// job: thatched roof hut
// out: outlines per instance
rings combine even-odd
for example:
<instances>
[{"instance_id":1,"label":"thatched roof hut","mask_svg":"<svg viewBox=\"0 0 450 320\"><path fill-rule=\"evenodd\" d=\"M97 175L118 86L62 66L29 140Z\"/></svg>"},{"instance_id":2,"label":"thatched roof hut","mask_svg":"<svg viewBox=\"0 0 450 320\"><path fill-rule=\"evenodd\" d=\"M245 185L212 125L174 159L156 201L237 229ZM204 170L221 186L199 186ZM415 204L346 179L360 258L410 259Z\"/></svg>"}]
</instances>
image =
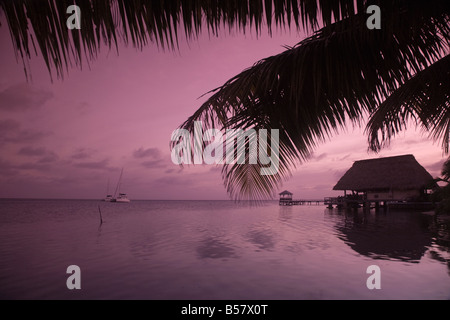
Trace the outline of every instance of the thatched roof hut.
<instances>
[{"instance_id":1,"label":"thatched roof hut","mask_svg":"<svg viewBox=\"0 0 450 320\"><path fill-rule=\"evenodd\" d=\"M278 194L281 196L291 196L294 194L290 192L286 190Z\"/></svg>"},{"instance_id":2,"label":"thatched roof hut","mask_svg":"<svg viewBox=\"0 0 450 320\"><path fill-rule=\"evenodd\" d=\"M426 189L434 179L417 161L413 155L398 156L356 161L353 165L344 175L333 188L333 190L339 190L370 193L387 193L378 195L374 198L398 199L410 196L418 196L420 191ZM414 190L418 192L406 194L404 191L402 195L398 192L394 195L394 190L398 191L402 190Z\"/></svg>"},{"instance_id":3,"label":"thatched roof hut","mask_svg":"<svg viewBox=\"0 0 450 320\"><path fill-rule=\"evenodd\" d=\"M284 191L280 193L279 192L280 200L280 201L285 200L292 200L293 193L290 192L286 190Z\"/></svg>"}]
</instances>

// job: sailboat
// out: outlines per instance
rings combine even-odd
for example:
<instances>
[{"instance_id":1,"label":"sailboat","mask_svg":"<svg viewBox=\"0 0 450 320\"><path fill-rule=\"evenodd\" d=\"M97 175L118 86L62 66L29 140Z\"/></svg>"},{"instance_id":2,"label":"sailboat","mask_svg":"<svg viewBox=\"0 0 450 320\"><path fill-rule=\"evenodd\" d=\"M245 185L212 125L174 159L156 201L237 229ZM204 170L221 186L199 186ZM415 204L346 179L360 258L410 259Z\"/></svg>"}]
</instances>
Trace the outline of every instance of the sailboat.
<instances>
[{"instance_id":1,"label":"sailboat","mask_svg":"<svg viewBox=\"0 0 450 320\"><path fill-rule=\"evenodd\" d=\"M123 167L121 171L121 172L114 196L111 202L128 203L130 202L130 200L127 195L126 193L122 193L120 192L120 188L123 172ZM117 192L119 195L116 197Z\"/></svg>"},{"instance_id":2,"label":"sailboat","mask_svg":"<svg viewBox=\"0 0 450 320\"><path fill-rule=\"evenodd\" d=\"M107 189L106 194L107 194L105 198L104 197L103 201L108 202L109 202L113 201L113 197L110 193L109 195L109 182L110 182L108 178Z\"/></svg>"},{"instance_id":3,"label":"sailboat","mask_svg":"<svg viewBox=\"0 0 450 320\"><path fill-rule=\"evenodd\" d=\"M115 200L115 202L128 203L130 202L130 198L129 200L127 194L121 193L119 193L119 195Z\"/></svg>"}]
</instances>

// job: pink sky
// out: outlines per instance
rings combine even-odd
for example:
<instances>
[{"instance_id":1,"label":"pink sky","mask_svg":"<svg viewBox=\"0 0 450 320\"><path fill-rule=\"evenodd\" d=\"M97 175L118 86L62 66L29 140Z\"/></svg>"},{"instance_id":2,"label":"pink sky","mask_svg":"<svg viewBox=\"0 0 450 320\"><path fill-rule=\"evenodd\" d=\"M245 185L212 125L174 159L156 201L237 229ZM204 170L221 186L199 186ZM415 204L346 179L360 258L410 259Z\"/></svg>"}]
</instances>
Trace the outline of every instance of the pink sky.
<instances>
[{"instance_id":1,"label":"pink sky","mask_svg":"<svg viewBox=\"0 0 450 320\"><path fill-rule=\"evenodd\" d=\"M130 47L120 47L119 55L103 46L97 60L83 66L83 71L73 67L62 81L55 78L53 84L42 58L34 57L31 62L32 81L27 82L21 61L16 61L7 25L3 20L0 29L0 148L0 198L16 197L37 198L77 198L100 199L105 196L108 179L113 193L122 166L124 170L122 189L132 199L229 199L220 176L220 167L204 165L180 168L172 163L169 148L171 133L197 109L205 99L201 95L221 85L230 78L262 58L282 52L284 45L294 45L303 38L295 32L289 33L275 32L272 38L265 34L260 36L224 33L220 38L210 38L206 35L188 44L181 40L179 52L161 51L154 45L147 46L142 52ZM295 198L317 199L342 193L331 190L341 176L356 160L406 154L412 154L434 177L438 176L445 159L440 146L412 127L393 140L390 147L377 154L367 152L367 139L362 129L349 127L347 131L333 137L328 142L320 144L311 160L295 169L291 178L286 181L282 188L293 192Z\"/></svg>"}]
</instances>

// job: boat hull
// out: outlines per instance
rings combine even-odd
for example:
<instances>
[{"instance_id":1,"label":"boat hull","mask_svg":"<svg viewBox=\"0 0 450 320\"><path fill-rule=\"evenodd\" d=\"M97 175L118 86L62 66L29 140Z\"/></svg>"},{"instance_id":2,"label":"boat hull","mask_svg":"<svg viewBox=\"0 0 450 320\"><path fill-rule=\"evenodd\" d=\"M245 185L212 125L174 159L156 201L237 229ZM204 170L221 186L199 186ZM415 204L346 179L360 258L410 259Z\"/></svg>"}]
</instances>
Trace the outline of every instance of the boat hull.
<instances>
[{"instance_id":1,"label":"boat hull","mask_svg":"<svg viewBox=\"0 0 450 320\"><path fill-rule=\"evenodd\" d=\"M131 201L128 199L116 199L115 202L122 203L128 203Z\"/></svg>"}]
</instances>

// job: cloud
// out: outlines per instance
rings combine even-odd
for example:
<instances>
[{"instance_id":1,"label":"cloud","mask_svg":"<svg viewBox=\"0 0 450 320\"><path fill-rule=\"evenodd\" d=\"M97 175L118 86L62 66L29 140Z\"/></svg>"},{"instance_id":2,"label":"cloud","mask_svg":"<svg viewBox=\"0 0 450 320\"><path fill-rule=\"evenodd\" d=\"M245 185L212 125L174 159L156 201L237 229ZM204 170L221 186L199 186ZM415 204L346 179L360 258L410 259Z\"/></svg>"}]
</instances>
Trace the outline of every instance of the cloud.
<instances>
[{"instance_id":1,"label":"cloud","mask_svg":"<svg viewBox=\"0 0 450 320\"><path fill-rule=\"evenodd\" d=\"M322 160L328 156L328 154L327 153L323 153L321 154L316 156L315 154L312 155L311 160L319 161Z\"/></svg>"},{"instance_id":2,"label":"cloud","mask_svg":"<svg viewBox=\"0 0 450 320\"><path fill-rule=\"evenodd\" d=\"M27 142L33 142L41 140L43 138L48 136L52 134L51 132L40 131L26 130L21 130L18 132L7 141L12 142L16 142L20 143Z\"/></svg>"},{"instance_id":3,"label":"cloud","mask_svg":"<svg viewBox=\"0 0 450 320\"><path fill-rule=\"evenodd\" d=\"M427 167L430 171L434 171L441 172L444 164L446 161L446 159L444 159L442 160L437 162L433 164L427 166Z\"/></svg>"},{"instance_id":4,"label":"cloud","mask_svg":"<svg viewBox=\"0 0 450 320\"><path fill-rule=\"evenodd\" d=\"M163 159L158 159L154 160L146 161L140 164L143 166L149 169L154 168L158 168L165 167L166 164L161 160Z\"/></svg>"},{"instance_id":5,"label":"cloud","mask_svg":"<svg viewBox=\"0 0 450 320\"><path fill-rule=\"evenodd\" d=\"M49 91L37 88L29 84L25 83L20 83L8 87L2 91L0 91L0 110L11 112L21 112L26 111L33 108L38 108L45 104L49 100L53 97L53 94Z\"/></svg>"},{"instance_id":6,"label":"cloud","mask_svg":"<svg viewBox=\"0 0 450 320\"><path fill-rule=\"evenodd\" d=\"M164 167L168 164L166 164L166 159L163 159L161 151L157 148L151 148L145 149L141 147L133 152L133 157L137 159L144 159L146 160L140 164L147 169L160 168Z\"/></svg>"},{"instance_id":7,"label":"cloud","mask_svg":"<svg viewBox=\"0 0 450 320\"><path fill-rule=\"evenodd\" d=\"M30 170L43 171L47 171L51 169L51 167L49 164L36 162L35 163L29 162L25 163L24 163L17 165L15 165L14 168L21 170Z\"/></svg>"},{"instance_id":8,"label":"cloud","mask_svg":"<svg viewBox=\"0 0 450 320\"><path fill-rule=\"evenodd\" d=\"M3 178L6 177L17 176L17 169L8 161L7 161L0 159L0 178L3 177Z\"/></svg>"},{"instance_id":9,"label":"cloud","mask_svg":"<svg viewBox=\"0 0 450 320\"><path fill-rule=\"evenodd\" d=\"M434 177L439 177L442 175L442 171L444 163L448 160L447 159L443 159L440 161L436 162L429 165L424 166L430 174Z\"/></svg>"},{"instance_id":10,"label":"cloud","mask_svg":"<svg viewBox=\"0 0 450 320\"><path fill-rule=\"evenodd\" d=\"M79 148L81 149L76 150L74 154L70 157L73 159L77 160L81 160L91 158L91 154L94 152L91 150L90 150L83 148Z\"/></svg>"},{"instance_id":11,"label":"cloud","mask_svg":"<svg viewBox=\"0 0 450 320\"><path fill-rule=\"evenodd\" d=\"M20 123L15 120L11 119L7 119L3 120L0 120L0 136L3 136L9 133L9 132L13 132L19 130L20 128Z\"/></svg>"},{"instance_id":12,"label":"cloud","mask_svg":"<svg viewBox=\"0 0 450 320\"><path fill-rule=\"evenodd\" d=\"M48 171L53 168L49 163L39 162L41 161L33 162L17 163L13 163L6 161L0 159L0 177L6 177L8 176L16 178L20 177L24 170L27 171L31 170L43 172Z\"/></svg>"},{"instance_id":13,"label":"cloud","mask_svg":"<svg viewBox=\"0 0 450 320\"><path fill-rule=\"evenodd\" d=\"M141 147L141 148L135 151L134 150L133 156L138 159L151 157L152 158L160 158L161 156L161 152L156 148L151 148L145 149Z\"/></svg>"},{"instance_id":14,"label":"cloud","mask_svg":"<svg viewBox=\"0 0 450 320\"><path fill-rule=\"evenodd\" d=\"M327 191L331 189L335 186L333 184L330 189L330 184L318 184L320 185L316 185L312 187L312 189L321 191L323 190L327 190Z\"/></svg>"},{"instance_id":15,"label":"cloud","mask_svg":"<svg viewBox=\"0 0 450 320\"><path fill-rule=\"evenodd\" d=\"M422 143L429 143L429 141L430 141L428 137L423 137L421 138L409 138L404 140L403 143L407 145L416 145Z\"/></svg>"},{"instance_id":16,"label":"cloud","mask_svg":"<svg viewBox=\"0 0 450 320\"><path fill-rule=\"evenodd\" d=\"M47 152L47 150L45 148L41 147L37 148L29 147L22 147L18 152L18 154L22 155L31 156L42 156L46 154Z\"/></svg>"},{"instance_id":17,"label":"cloud","mask_svg":"<svg viewBox=\"0 0 450 320\"><path fill-rule=\"evenodd\" d=\"M347 172L349 168L348 169L340 170L336 170L333 172L333 176L339 179Z\"/></svg>"},{"instance_id":18,"label":"cloud","mask_svg":"<svg viewBox=\"0 0 450 320\"><path fill-rule=\"evenodd\" d=\"M15 120L11 119L6 119L4 120L0 120L0 143L29 143L38 141L45 137L47 137L53 133L49 131L22 130L19 122Z\"/></svg>"},{"instance_id":19,"label":"cloud","mask_svg":"<svg viewBox=\"0 0 450 320\"><path fill-rule=\"evenodd\" d=\"M38 160L38 163L44 164L45 163L49 163L56 162L58 160L58 156L53 152L51 152L49 153Z\"/></svg>"},{"instance_id":20,"label":"cloud","mask_svg":"<svg viewBox=\"0 0 450 320\"><path fill-rule=\"evenodd\" d=\"M91 106L88 102L84 101L77 105L76 108L78 110L80 115L83 116L88 114L92 107Z\"/></svg>"},{"instance_id":21,"label":"cloud","mask_svg":"<svg viewBox=\"0 0 450 320\"><path fill-rule=\"evenodd\" d=\"M59 177L52 177L50 180L51 183L54 184L58 184L67 186L69 184L73 185L74 184L79 183L79 181L71 177L63 176L65 177L61 177L57 176Z\"/></svg>"},{"instance_id":22,"label":"cloud","mask_svg":"<svg viewBox=\"0 0 450 320\"><path fill-rule=\"evenodd\" d=\"M37 163L42 164L50 163L54 162L58 160L58 156L52 151L50 151L43 147L39 147L33 148L35 147L26 146L28 147L22 147L18 152L19 155L23 155L29 157L40 157L40 158L37 162Z\"/></svg>"},{"instance_id":23,"label":"cloud","mask_svg":"<svg viewBox=\"0 0 450 320\"><path fill-rule=\"evenodd\" d=\"M101 161L83 162L74 164L75 167L80 168L88 169L105 170L109 170L109 169L108 165L109 161L108 159L105 159Z\"/></svg>"},{"instance_id":24,"label":"cloud","mask_svg":"<svg viewBox=\"0 0 450 320\"><path fill-rule=\"evenodd\" d=\"M173 176L167 176L156 179L155 182L157 185L164 186L171 186L175 185L182 186L190 186L195 185L196 180L189 176L180 175L177 175Z\"/></svg>"},{"instance_id":25,"label":"cloud","mask_svg":"<svg viewBox=\"0 0 450 320\"><path fill-rule=\"evenodd\" d=\"M343 156L337 158L337 161L341 161L346 160L351 156L351 154L347 154Z\"/></svg>"}]
</instances>

